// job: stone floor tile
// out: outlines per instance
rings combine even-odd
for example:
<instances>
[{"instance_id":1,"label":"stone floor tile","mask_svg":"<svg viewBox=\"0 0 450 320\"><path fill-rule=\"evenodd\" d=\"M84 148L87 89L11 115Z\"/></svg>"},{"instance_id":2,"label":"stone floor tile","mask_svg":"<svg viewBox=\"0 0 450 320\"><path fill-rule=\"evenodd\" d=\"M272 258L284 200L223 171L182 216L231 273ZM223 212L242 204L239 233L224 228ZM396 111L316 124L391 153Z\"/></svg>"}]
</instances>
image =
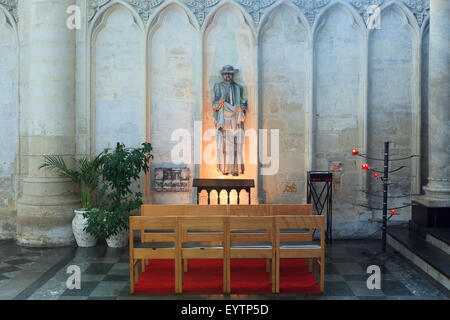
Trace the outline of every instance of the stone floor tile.
<instances>
[{"instance_id":1,"label":"stone floor tile","mask_svg":"<svg viewBox=\"0 0 450 320\"><path fill-rule=\"evenodd\" d=\"M81 288L79 289L67 289L63 292L61 296L83 296L88 297L93 291L101 282L97 282L91 281L93 282L86 281L82 281L81 284Z\"/></svg>"},{"instance_id":2,"label":"stone floor tile","mask_svg":"<svg viewBox=\"0 0 450 320\"><path fill-rule=\"evenodd\" d=\"M120 294L128 283L124 281L102 281L96 287L89 296L92 297L113 296L119 296Z\"/></svg>"}]
</instances>

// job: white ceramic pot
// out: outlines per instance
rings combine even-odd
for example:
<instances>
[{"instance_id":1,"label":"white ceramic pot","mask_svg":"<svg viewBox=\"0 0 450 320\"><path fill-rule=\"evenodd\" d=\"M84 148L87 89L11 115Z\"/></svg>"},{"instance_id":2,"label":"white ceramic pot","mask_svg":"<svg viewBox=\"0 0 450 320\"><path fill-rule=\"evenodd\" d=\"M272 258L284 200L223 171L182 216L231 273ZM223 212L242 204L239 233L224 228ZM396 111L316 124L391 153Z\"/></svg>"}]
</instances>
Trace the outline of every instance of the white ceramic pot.
<instances>
[{"instance_id":1,"label":"white ceramic pot","mask_svg":"<svg viewBox=\"0 0 450 320\"><path fill-rule=\"evenodd\" d=\"M74 211L75 215L72 221L72 225L73 233L75 237L78 247L94 247L97 243L97 238L83 230L87 225L87 219L82 215L87 211L84 209L78 209Z\"/></svg>"},{"instance_id":2,"label":"white ceramic pot","mask_svg":"<svg viewBox=\"0 0 450 320\"><path fill-rule=\"evenodd\" d=\"M126 247L129 241L129 231L127 230L123 230L118 233L114 235L107 238L106 237L106 241L109 247L117 248L121 248Z\"/></svg>"}]
</instances>

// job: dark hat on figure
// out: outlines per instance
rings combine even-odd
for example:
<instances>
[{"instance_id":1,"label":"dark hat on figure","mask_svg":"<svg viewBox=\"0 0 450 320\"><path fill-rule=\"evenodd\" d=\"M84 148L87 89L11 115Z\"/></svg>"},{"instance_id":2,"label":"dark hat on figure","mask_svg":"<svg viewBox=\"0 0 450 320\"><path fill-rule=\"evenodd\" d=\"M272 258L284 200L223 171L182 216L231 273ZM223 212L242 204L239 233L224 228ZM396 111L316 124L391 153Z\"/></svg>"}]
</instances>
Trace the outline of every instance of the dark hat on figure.
<instances>
[{"instance_id":1,"label":"dark hat on figure","mask_svg":"<svg viewBox=\"0 0 450 320\"><path fill-rule=\"evenodd\" d=\"M233 66L229 65L227 65L223 67L220 71L221 74L230 73L235 73L239 72L239 69L234 69Z\"/></svg>"}]
</instances>

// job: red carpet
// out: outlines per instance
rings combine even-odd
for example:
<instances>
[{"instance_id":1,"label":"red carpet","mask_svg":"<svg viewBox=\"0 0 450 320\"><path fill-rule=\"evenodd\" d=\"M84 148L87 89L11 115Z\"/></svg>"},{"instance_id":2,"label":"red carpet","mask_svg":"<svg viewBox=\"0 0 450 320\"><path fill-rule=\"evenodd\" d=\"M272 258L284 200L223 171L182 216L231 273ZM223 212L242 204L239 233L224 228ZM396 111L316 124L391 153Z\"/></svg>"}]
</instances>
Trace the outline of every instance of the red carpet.
<instances>
[{"instance_id":1,"label":"red carpet","mask_svg":"<svg viewBox=\"0 0 450 320\"><path fill-rule=\"evenodd\" d=\"M265 260L261 259L233 259L231 262L231 293L246 294L271 294L271 285L269 281L270 273L265 272ZM222 294L222 260L218 259L193 259L189 261L189 271L184 275L183 294ZM174 294L174 260L164 259L151 260L145 272L141 273L138 283L135 287L135 294ZM308 267L303 259L282 259L280 267L280 293L287 293L291 294L302 293L320 293L320 287L315 282L313 274L309 272Z\"/></svg>"}]
</instances>

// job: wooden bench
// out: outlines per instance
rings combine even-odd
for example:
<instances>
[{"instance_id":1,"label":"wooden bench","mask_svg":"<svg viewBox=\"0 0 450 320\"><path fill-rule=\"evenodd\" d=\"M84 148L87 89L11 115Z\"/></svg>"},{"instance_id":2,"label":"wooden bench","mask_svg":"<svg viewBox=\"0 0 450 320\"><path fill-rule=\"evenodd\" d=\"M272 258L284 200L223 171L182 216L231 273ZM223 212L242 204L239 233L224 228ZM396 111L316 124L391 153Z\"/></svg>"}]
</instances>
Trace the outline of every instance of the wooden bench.
<instances>
[{"instance_id":1,"label":"wooden bench","mask_svg":"<svg viewBox=\"0 0 450 320\"><path fill-rule=\"evenodd\" d=\"M149 259L175 259L175 293L181 293L181 277L182 273L181 264L180 232L179 227L179 218L175 216L155 216L151 217L131 216L129 220L129 228L130 232L129 239L130 269L130 293L134 293L134 287L139 277L139 268L138 261L142 260L142 272L145 271L145 262ZM133 234L135 230L141 231L141 241L135 245ZM159 244L166 242L173 245L163 246Z\"/></svg>"},{"instance_id":2,"label":"wooden bench","mask_svg":"<svg viewBox=\"0 0 450 320\"><path fill-rule=\"evenodd\" d=\"M289 215L312 215L312 204L265 204L243 205L201 205L189 204L185 205L145 204L141 206L141 216L266 216ZM312 241L312 231L307 231L303 233L298 233L286 232L282 237L282 241ZM188 272L188 259L183 259L183 268L184 272ZM270 272L271 261L267 258L266 263L266 271ZM308 261L310 272L312 269L312 261ZM147 265L147 260L142 264Z\"/></svg>"},{"instance_id":3,"label":"wooden bench","mask_svg":"<svg viewBox=\"0 0 450 320\"><path fill-rule=\"evenodd\" d=\"M145 204L141 206L141 216L181 216L186 215L209 216L213 215L232 216L265 216L288 215L312 215L312 204L268 204L246 205L173 205L151 204Z\"/></svg>"},{"instance_id":4,"label":"wooden bench","mask_svg":"<svg viewBox=\"0 0 450 320\"><path fill-rule=\"evenodd\" d=\"M183 273L187 271L187 259L192 258L224 258L224 292L230 293L230 258L266 258L267 271L271 273L272 292L279 292L279 272L280 258L307 258L311 272L313 260L320 268L320 287L322 293L324 286L324 216L312 216L312 204L304 205L265 205L212 205L208 206L188 205L142 205L141 210L142 217L130 216L130 268L131 294L139 274L137 260L142 259L142 270L144 270L149 258L175 258L175 293L182 293ZM142 244L159 241L170 241L174 243L173 248L167 248L143 250L134 246L133 231L140 230ZM221 248L212 248L206 252L201 247L186 247L183 252L183 243L202 240L217 241L221 242ZM296 244L286 246L286 242L312 242L312 231L317 228L321 229L321 244L316 246ZM238 244L249 240L258 242L269 241L272 248L261 246L250 246L246 248ZM316 280L319 280L317 273L316 267Z\"/></svg>"},{"instance_id":5,"label":"wooden bench","mask_svg":"<svg viewBox=\"0 0 450 320\"><path fill-rule=\"evenodd\" d=\"M278 216L274 217L275 221L275 234L276 264L276 270L275 274L276 280L276 292L279 293L280 265L280 259L285 258L295 258L312 259L317 264L315 273L316 281L320 283L320 290L323 294L324 288L324 277L325 255L325 217L316 215L314 216ZM300 228L306 228L312 231L315 229L320 229L320 244L314 243L296 243L298 242L283 239L283 233L280 232L284 229L295 230ZM320 281L317 273L319 268L320 266Z\"/></svg>"}]
</instances>

